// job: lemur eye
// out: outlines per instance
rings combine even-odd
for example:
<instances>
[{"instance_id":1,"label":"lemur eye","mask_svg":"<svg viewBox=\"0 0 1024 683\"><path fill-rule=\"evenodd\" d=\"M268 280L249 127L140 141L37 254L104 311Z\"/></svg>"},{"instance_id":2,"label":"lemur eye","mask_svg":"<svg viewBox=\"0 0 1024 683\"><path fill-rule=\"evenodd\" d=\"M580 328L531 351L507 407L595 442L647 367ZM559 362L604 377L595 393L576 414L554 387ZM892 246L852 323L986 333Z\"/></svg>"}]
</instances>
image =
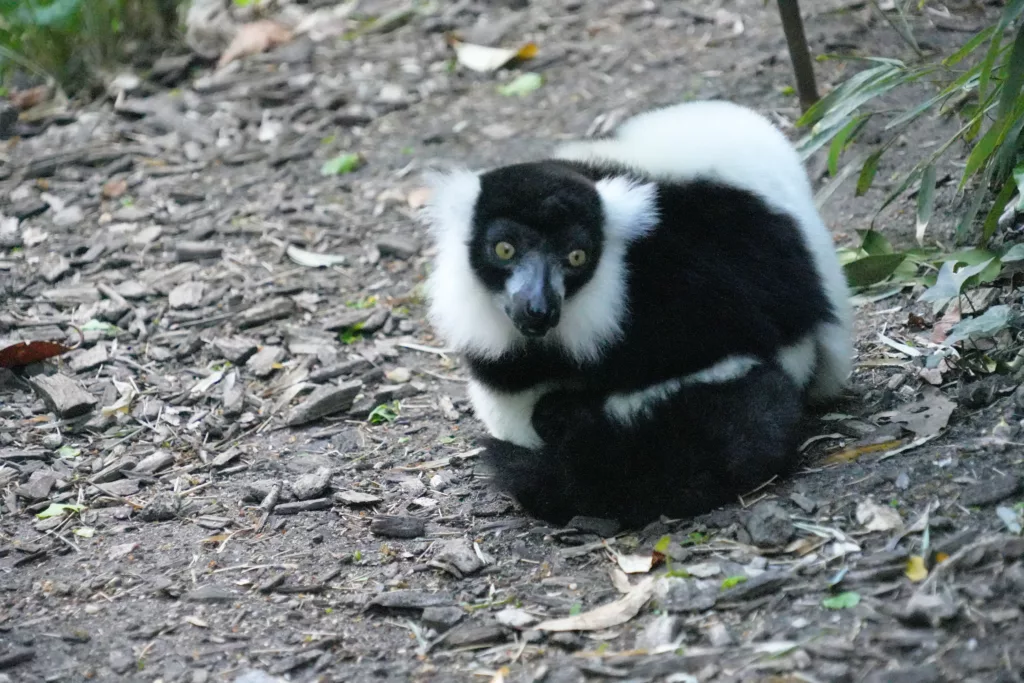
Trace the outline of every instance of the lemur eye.
<instances>
[{"instance_id":1,"label":"lemur eye","mask_svg":"<svg viewBox=\"0 0 1024 683\"><path fill-rule=\"evenodd\" d=\"M570 265L577 268L582 266L586 263L587 257L586 253L582 250L578 249L569 253L568 257L568 261Z\"/></svg>"},{"instance_id":2,"label":"lemur eye","mask_svg":"<svg viewBox=\"0 0 1024 683\"><path fill-rule=\"evenodd\" d=\"M508 242L503 241L497 243L495 246L495 252L499 259L504 260L510 260L515 254L515 249L513 245Z\"/></svg>"}]
</instances>

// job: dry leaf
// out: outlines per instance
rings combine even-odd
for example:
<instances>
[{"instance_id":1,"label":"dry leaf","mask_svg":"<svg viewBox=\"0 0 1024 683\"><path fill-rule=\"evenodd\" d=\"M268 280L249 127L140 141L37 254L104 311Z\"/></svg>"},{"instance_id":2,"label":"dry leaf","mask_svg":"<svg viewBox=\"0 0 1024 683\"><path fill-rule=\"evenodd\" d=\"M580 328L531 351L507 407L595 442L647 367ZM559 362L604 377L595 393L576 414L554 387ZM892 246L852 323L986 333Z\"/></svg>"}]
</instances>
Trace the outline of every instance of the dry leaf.
<instances>
[{"instance_id":1,"label":"dry leaf","mask_svg":"<svg viewBox=\"0 0 1024 683\"><path fill-rule=\"evenodd\" d=\"M610 574L613 585L621 594L628 594L633 588L626 573L617 567L613 567L610 571Z\"/></svg>"},{"instance_id":2,"label":"dry leaf","mask_svg":"<svg viewBox=\"0 0 1024 683\"><path fill-rule=\"evenodd\" d=\"M655 590L656 577L648 576L617 601L603 605L591 611L564 618L544 621L536 626L536 630L551 631L593 631L605 629L625 623L634 618L653 595Z\"/></svg>"},{"instance_id":3,"label":"dry leaf","mask_svg":"<svg viewBox=\"0 0 1024 683\"><path fill-rule=\"evenodd\" d=\"M18 90L10 93L9 100L12 106L19 111L25 111L37 106L46 100L49 96L49 87L46 85L42 85L22 90Z\"/></svg>"},{"instance_id":4,"label":"dry leaf","mask_svg":"<svg viewBox=\"0 0 1024 683\"><path fill-rule=\"evenodd\" d=\"M925 565L923 556L913 555L908 560L905 575L912 581L916 583L924 580L928 575L928 571Z\"/></svg>"},{"instance_id":5,"label":"dry leaf","mask_svg":"<svg viewBox=\"0 0 1024 683\"><path fill-rule=\"evenodd\" d=\"M901 440L891 440L883 442L851 447L832 454L824 460L824 464L841 464L851 462L857 460L860 456L871 453L890 450L900 445Z\"/></svg>"},{"instance_id":6,"label":"dry leaf","mask_svg":"<svg viewBox=\"0 0 1024 683\"><path fill-rule=\"evenodd\" d=\"M203 620L198 617L189 615L183 619L188 623L194 626L202 628L209 628L209 623Z\"/></svg>"},{"instance_id":7,"label":"dry leaf","mask_svg":"<svg viewBox=\"0 0 1024 683\"><path fill-rule=\"evenodd\" d=\"M904 524L897 510L889 506L881 505L869 499L860 502L857 506L855 515L858 522L868 531L889 531L901 528Z\"/></svg>"},{"instance_id":8,"label":"dry leaf","mask_svg":"<svg viewBox=\"0 0 1024 683\"><path fill-rule=\"evenodd\" d=\"M299 265L312 268L327 267L345 263L347 259L344 255L323 254L309 251L300 248L293 245L289 245L286 251L287 256L294 262Z\"/></svg>"},{"instance_id":9,"label":"dry leaf","mask_svg":"<svg viewBox=\"0 0 1024 683\"><path fill-rule=\"evenodd\" d=\"M218 61L218 68L222 68L231 62L239 58L260 53L288 42L293 38L292 33L282 25L270 20L261 20L241 26L235 36Z\"/></svg>"},{"instance_id":10,"label":"dry leaf","mask_svg":"<svg viewBox=\"0 0 1024 683\"><path fill-rule=\"evenodd\" d=\"M482 73L488 73L496 71L506 65L514 59L523 60L531 59L536 56L538 49L535 43L528 43L517 49L512 49L492 47L463 42L452 38L449 42L456 52L456 57L459 63L471 70Z\"/></svg>"},{"instance_id":11,"label":"dry leaf","mask_svg":"<svg viewBox=\"0 0 1024 683\"><path fill-rule=\"evenodd\" d=\"M102 187L102 196L106 199L116 199L121 197L126 193L128 188L127 181L124 179L116 179L106 182Z\"/></svg>"},{"instance_id":12,"label":"dry leaf","mask_svg":"<svg viewBox=\"0 0 1024 683\"><path fill-rule=\"evenodd\" d=\"M924 388L922 392L923 396L920 400L902 406L891 421L902 425L920 437L932 436L941 432L947 425L951 415L958 405L946 397L938 390L930 386Z\"/></svg>"},{"instance_id":13,"label":"dry leaf","mask_svg":"<svg viewBox=\"0 0 1024 683\"><path fill-rule=\"evenodd\" d=\"M22 341L14 344L0 350L0 368L14 369L60 355L71 350L71 348L59 343L46 341Z\"/></svg>"},{"instance_id":14,"label":"dry leaf","mask_svg":"<svg viewBox=\"0 0 1024 683\"><path fill-rule=\"evenodd\" d=\"M622 554L616 554L616 560L619 567L624 573L629 574L648 573L654 565L654 559L652 555Z\"/></svg>"}]
</instances>

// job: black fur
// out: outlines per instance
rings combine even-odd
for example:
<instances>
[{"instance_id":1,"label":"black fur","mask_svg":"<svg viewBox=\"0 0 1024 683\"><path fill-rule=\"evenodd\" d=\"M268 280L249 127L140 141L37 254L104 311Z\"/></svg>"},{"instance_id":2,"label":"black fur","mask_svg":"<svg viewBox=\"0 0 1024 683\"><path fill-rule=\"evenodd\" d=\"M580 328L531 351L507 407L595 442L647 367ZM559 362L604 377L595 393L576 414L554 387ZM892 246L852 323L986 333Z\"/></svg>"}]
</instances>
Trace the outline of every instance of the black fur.
<instances>
[{"instance_id":1,"label":"black fur","mask_svg":"<svg viewBox=\"0 0 1024 683\"><path fill-rule=\"evenodd\" d=\"M559 350L531 339L496 361L467 354L472 373L478 380L499 390L518 391L548 380L581 380L600 392L633 390L698 371L731 354L749 354L768 361L779 349L806 336L819 324L835 318L798 227L792 218L773 210L761 199L748 191L702 179L684 183L658 183L657 203L660 222L650 235L633 243L628 252L628 310L623 323L625 339L609 348L598 362L582 366ZM623 174L646 180L627 169L590 166L572 162L546 161L501 168L500 184L487 173L482 176L481 202L492 202L492 194L505 197L500 206L508 219L535 226L534 209L538 201L579 185L566 176L566 168L594 180ZM577 199L599 203L596 194L584 193ZM594 211L579 212L579 220L589 220Z\"/></svg>"},{"instance_id":2,"label":"black fur","mask_svg":"<svg viewBox=\"0 0 1024 683\"><path fill-rule=\"evenodd\" d=\"M496 486L512 495L529 514L549 522L563 524L576 514L615 519L629 526L641 526L662 516L681 517L702 514L767 481L771 476L787 474L798 461L797 448L803 401L800 391L777 365L759 366L742 378L724 384L687 386L668 400L655 406L650 417L631 427L622 427L604 417L600 400L590 393L555 392L542 398L534 412L533 424L547 445L536 451L491 438L485 439L485 461L493 471Z\"/></svg>"}]
</instances>

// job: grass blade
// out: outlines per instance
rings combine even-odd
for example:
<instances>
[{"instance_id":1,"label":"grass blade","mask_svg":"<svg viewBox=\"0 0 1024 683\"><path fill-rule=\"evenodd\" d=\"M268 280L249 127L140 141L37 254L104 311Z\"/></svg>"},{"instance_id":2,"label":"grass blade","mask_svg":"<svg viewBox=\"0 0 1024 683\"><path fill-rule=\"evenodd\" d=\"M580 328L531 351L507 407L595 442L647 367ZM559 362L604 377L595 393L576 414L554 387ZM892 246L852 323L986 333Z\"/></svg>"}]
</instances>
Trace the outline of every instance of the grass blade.
<instances>
[{"instance_id":1,"label":"grass blade","mask_svg":"<svg viewBox=\"0 0 1024 683\"><path fill-rule=\"evenodd\" d=\"M884 146L871 154L865 162L858 177L855 194L855 196L863 196L872 185L877 172L879 162L882 155L886 150L888 146Z\"/></svg>"},{"instance_id":2,"label":"grass blade","mask_svg":"<svg viewBox=\"0 0 1024 683\"><path fill-rule=\"evenodd\" d=\"M999 118L1006 116L1014 109L1014 105L1017 100L1024 82L1024 22L1018 28L1006 68L1006 76L1003 80L998 111Z\"/></svg>"},{"instance_id":3,"label":"grass blade","mask_svg":"<svg viewBox=\"0 0 1024 683\"><path fill-rule=\"evenodd\" d=\"M917 199L916 230L916 237L918 244L923 244L924 233L932 216L934 205L934 199L936 180L936 169L934 164L928 164L923 173Z\"/></svg>"},{"instance_id":4,"label":"grass blade","mask_svg":"<svg viewBox=\"0 0 1024 683\"><path fill-rule=\"evenodd\" d=\"M991 38L997 27L991 26L976 34L955 52L951 55L943 60L943 65L947 67L952 67L956 65L969 55L975 51L982 43Z\"/></svg>"},{"instance_id":5,"label":"grass blade","mask_svg":"<svg viewBox=\"0 0 1024 683\"><path fill-rule=\"evenodd\" d=\"M838 170L838 163L844 149L871 117L872 113L867 113L859 115L849 122L836 136L831 143L828 160L828 168L830 176L835 176Z\"/></svg>"}]
</instances>

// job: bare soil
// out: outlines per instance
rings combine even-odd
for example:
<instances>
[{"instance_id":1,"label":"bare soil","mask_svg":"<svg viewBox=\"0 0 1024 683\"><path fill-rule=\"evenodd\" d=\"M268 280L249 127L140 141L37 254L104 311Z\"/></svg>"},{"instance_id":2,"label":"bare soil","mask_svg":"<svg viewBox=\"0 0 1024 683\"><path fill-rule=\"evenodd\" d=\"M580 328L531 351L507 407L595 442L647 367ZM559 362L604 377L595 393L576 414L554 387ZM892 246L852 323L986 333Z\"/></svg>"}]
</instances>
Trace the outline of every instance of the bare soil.
<instances>
[{"instance_id":1,"label":"bare soil","mask_svg":"<svg viewBox=\"0 0 1024 683\"><path fill-rule=\"evenodd\" d=\"M431 255L417 215L424 168L455 163L480 167L539 157L561 139L603 132L629 114L682 99L723 97L754 106L791 132L799 112L775 4L751 0L696 2L536 0L452 3L391 30L320 44L301 39L217 73L201 63L146 83L121 100L83 104L42 122L20 122L0 166L0 343L29 339L85 342L63 358L0 374L0 681L760 681L1020 681L1024 672L1024 542L1003 519L1023 497L1018 443L1024 396L1010 377L974 381L952 369L921 372L920 362L878 341L926 338L935 318L912 288L858 307L858 367L848 401L811 422L805 469L699 519L665 520L636 531L589 519L562 530L532 521L489 486L475 459L480 431L464 396L465 373L457 357L444 354L425 321L421 286ZM910 56L899 36L864 3L805 2L806 27L814 52ZM925 118L886 159L876 188L860 199L844 183L822 209L840 244L855 243L894 175L954 130L955 122ZM447 30L513 47L533 39L540 54L523 68L544 74L544 86L521 98L497 92L518 70L485 76L450 67ZM926 50L950 51L998 7L953 2L948 18L915 13L913 27ZM553 632L533 626L613 602L657 575L657 591L634 615L599 630ZM875 222L897 244L913 239L914 199L908 194ZM929 237L949 243L956 201L950 183L940 191ZM857 64L828 59L815 64L823 90L852 73ZM321 175L326 159L358 152L365 162L350 174ZM615 555L658 560L651 573L622 574ZM1020 305L1019 292L998 286L988 301ZM344 257L340 263L311 268L308 252ZM828 183L823 158L808 164L818 187ZM893 108L908 108L921 91L897 95ZM42 520L53 504L83 506ZM396 5L377 1L366 10L383 13ZM870 136L843 157L870 148ZM958 172L954 157L939 175Z\"/></svg>"}]
</instances>

